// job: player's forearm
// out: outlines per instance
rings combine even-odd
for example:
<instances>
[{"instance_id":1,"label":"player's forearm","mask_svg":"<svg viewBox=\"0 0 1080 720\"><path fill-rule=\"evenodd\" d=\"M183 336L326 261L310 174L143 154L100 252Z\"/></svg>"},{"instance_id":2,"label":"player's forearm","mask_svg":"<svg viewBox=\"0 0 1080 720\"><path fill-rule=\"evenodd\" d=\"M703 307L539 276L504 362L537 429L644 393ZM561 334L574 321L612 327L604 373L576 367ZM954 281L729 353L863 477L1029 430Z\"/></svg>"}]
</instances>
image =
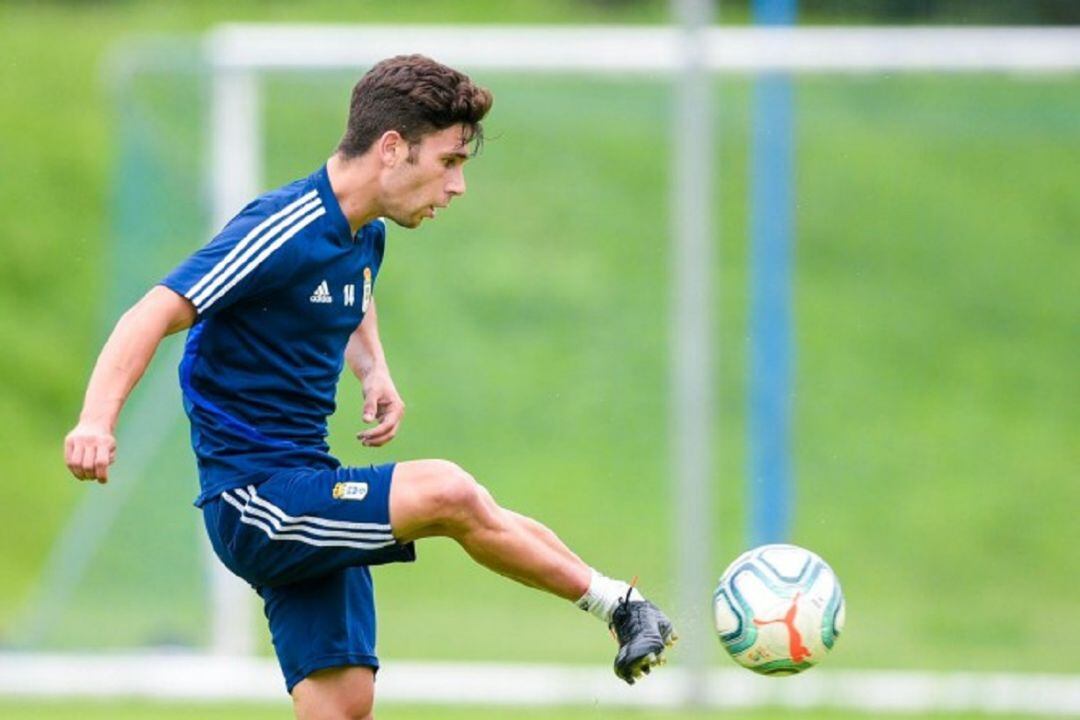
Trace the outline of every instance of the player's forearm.
<instances>
[{"instance_id":1,"label":"player's forearm","mask_svg":"<svg viewBox=\"0 0 1080 720\"><path fill-rule=\"evenodd\" d=\"M99 356L89 382L79 422L103 425L113 431L121 409L132 389L144 373L164 334L156 323L151 324L133 308L120 319L102 350Z\"/></svg>"},{"instance_id":2,"label":"player's forearm","mask_svg":"<svg viewBox=\"0 0 1080 720\"><path fill-rule=\"evenodd\" d=\"M379 337L377 315L374 300L370 306L361 324L351 336L346 349L346 360L356 376L362 380L376 370L388 370L385 354Z\"/></svg>"},{"instance_id":3,"label":"player's forearm","mask_svg":"<svg viewBox=\"0 0 1080 720\"><path fill-rule=\"evenodd\" d=\"M137 303L121 317L99 355L89 381L79 422L105 426L111 432L115 427L118 416L131 391L145 372L161 340L167 335L189 325L163 307L162 298L156 294L172 292L158 287ZM168 298L164 298L165 305L173 302Z\"/></svg>"}]
</instances>

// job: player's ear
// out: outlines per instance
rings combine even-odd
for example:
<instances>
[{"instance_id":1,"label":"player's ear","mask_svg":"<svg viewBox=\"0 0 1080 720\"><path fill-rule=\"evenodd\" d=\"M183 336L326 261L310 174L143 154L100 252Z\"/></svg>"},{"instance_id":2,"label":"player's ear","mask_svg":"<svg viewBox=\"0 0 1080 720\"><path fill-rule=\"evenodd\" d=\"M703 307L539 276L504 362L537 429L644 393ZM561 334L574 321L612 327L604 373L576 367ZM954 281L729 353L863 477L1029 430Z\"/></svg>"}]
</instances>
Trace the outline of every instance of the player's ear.
<instances>
[{"instance_id":1,"label":"player's ear","mask_svg":"<svg viewBox=\"0 0 1080 720\"><path fill-rule=\"evenodd\" d=\"M381 159L384 166L393 167L406 158L408 154L408 144L404 138L395 130L389 130L382 134L376 143L380 159Z\"/></svg>"}]
</instances>

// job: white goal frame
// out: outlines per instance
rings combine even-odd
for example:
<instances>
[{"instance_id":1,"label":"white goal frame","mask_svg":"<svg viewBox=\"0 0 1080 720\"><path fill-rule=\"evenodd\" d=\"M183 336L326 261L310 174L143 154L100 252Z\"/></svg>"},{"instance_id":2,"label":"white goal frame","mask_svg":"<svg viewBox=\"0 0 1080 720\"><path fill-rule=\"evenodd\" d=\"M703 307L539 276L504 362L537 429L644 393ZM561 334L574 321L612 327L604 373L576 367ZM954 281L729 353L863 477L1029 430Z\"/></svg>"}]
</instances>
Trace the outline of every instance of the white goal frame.
<instances>
[{"instance_id":1,"label":"white goal frame","mask_svg":"<svg viewBox=\"0 0 1080 720\"><path fill-rule=\"evenodd\" d=\"M1080 29L942 28L752 28L432 26L224 25L207 34L204 54L212 75L210 184L215 228L263 189L260 75L293 70L361 70L392 54L420 52L462 69L531 73L689 77L695 73L1075 73L1080 70ZM585 668L480 664L392 663L401 669L380 674L380 698L391 700L535 705L599 702L617 705L681 705L691 701L715 707L747 707L769 704L794 707L838 707L863 710L1024 712L1054 715L1080 713L1080 676L888 672L865 673L823 670L778 684L741 671L708 670L698 649L688 667L663 673L628 694L611 681L609 669ZM253 605L249 589L211 561L213 622L211 655L35 655L0 653L0 695L142 696L151 698L272 699L282 697L274 663L254 658ZM694 383L712 372L702 348L713 346L708 316L694 310L712 293L703 256L709 243L706 202L690 189L673 193L673 200L689 202L672 213L692 220L673 229L676 262L673 268L673 356L704 358L673 373L676 395L702 398ZM682 474L696 479L686 492L697 493L712 474L705 433L713 411L707 399L699 399L676 432L690 439L679 451ZM680 576L681 598L701 595L695 588L712 584L707 561L699 555ZM681 527L678 547L707 546L709 527L696 519ZM672 177L683 187L713 170L707 164L688 172L682 153ZM705 642L704 633L694 632L688 641Z\"/></svg>"},{"instance_id":2,"label":"white goal frame","mask_svg":"<svg viewBox=\"0 0 1080 720\"><path fill-rule=\"evenodd\" d=\"M707 486L712 477L710 377L712 373L711 280L704 269L711 266L710 199L707 194L713 173L706 155L708 98L700 80L705 73L902 73L1075 72L1080 69L1080 30L993 28L705 28L704 3L675 3L683 16L683 27L580 27L228 25L216 29L207 39L206 52L213 73L212 150L215 223L219 226L261 188L259 74L267 72L298 70L361 70L388 56L419 52L461 69L532 73L666 76L680 82L676 135L673 244L672 353L673 407L681 408L673 417L678 489L679 616L698 623L684 632L687 678L676 695L691 703L711 702L704 678L709 657L707 619L694 602L701 587L711 587L710 562L701 549L710 545L711 528L702 508L709 507ZM215 596L222 598L214 637L219 653L249 653L252 638L235 630L254 626L236 615L248 590L221 570Z\"/></svg>"}]
</instances>

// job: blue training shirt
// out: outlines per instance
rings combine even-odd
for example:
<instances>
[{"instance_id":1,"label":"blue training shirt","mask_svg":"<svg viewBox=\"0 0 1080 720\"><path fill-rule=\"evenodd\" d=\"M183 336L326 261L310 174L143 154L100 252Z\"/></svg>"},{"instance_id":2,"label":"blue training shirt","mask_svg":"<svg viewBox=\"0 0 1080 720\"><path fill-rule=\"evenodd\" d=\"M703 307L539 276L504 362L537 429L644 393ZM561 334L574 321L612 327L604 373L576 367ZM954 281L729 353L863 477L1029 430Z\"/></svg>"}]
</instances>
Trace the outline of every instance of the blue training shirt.
<instances>
[{"instance_id":1,"label":"blue training shirt","mask_svg":"<svg viewBox=\"0 0 1080 720\"><path fill-rule=\"evenodd\" d=\"M367 311L384 252L385 227L381 219L365 225L354 236L331 189L325 165L312 175L260 196L233 218L213 240L185 260L160 283L190 300L199 315L187 338L179 375L201 482L198 507L227 489L259 483L278 470L297 467L338 468L326 441L328 416L334 412L336 385L343 366L345 345Z\"/></svg>"}]
</instances>

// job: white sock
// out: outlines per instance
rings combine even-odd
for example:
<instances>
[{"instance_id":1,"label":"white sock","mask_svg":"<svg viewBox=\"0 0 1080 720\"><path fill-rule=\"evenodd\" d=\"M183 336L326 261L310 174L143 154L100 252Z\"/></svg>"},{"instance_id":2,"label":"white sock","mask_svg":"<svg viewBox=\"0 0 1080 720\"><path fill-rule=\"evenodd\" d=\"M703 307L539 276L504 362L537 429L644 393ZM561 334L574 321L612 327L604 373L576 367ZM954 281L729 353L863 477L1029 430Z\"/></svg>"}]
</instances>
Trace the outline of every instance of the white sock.
<instances>
[{"instance_id":1,"label":"white sock","mask_svg":"<svg viewBox=\"0 0 1080 720\"><path fill-rule=\"evenodd\" d=\"M592 614L608 624L611 622L612 614L620 600L626 599L628 591L630 600L637 601L643 601L643 597L637 589L622 581L606 577L594 569L591 569L592 576L588 590L575 604L580 608Z\"/></svg>"}]
</instances>

